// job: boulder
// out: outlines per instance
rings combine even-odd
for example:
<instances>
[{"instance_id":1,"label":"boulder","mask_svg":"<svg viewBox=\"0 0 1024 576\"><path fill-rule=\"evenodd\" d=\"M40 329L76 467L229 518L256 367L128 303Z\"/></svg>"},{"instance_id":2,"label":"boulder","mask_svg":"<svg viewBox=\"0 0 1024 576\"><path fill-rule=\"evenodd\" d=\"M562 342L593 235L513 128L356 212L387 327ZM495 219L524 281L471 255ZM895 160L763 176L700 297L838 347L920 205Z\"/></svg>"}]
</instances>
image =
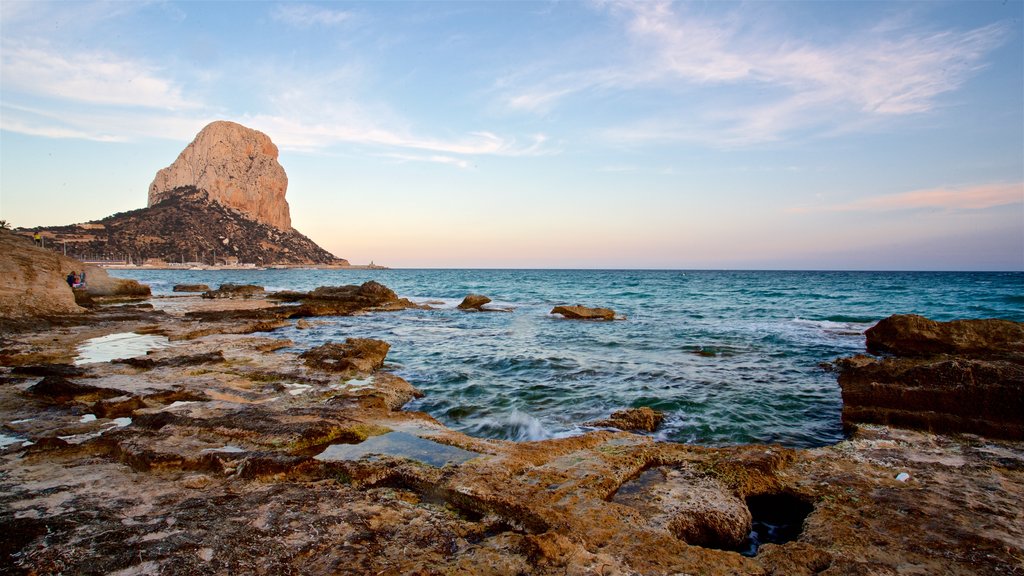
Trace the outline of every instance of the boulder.
<instances>
[{"instance_id":1,"label":"boulder","mask_svg":"<svg viewBox=\"0 0 1024 576\"><path fill-rule=\"evenodd\" d=\"M939 322L917 315L895 315L884 319L865 332L868 351L875 353L888 353L900 356L926 356L943 353L956 354L989 355L999 352L1024 352L1024 323L998 319L955 320L950 322Z\"/></svg>"},{"instance_id":2,"label":"boulder","mask_svg":"<svg viewBox=\"0 0 1024 576\"><path fill-rule=\"evenodd\" d=\"M345 342L340 344L329 342L305 352L299 355L309 367L335 372L347 372L362 375L367 375L382 367L390 345L382 340L360 338L347 338Z\"/></svg>"},{"instance_id":3,"label":"boulder","mask_svg":"<svg viewBox=\"0 0 1024 576\"><path fill-rule=\"evenodd\" d=\"M482 306L492 301L489 297L477 294L468 294L458 306L459 309L468 310L482 310Z\"/></svg>"},{"instance_id":4,"label":"boulder","mask_svg":"<svg viewBox=\"0 0 1024 576\"><path fill-rule=\"evenodd\" d=\"M592 308L579 305L571 306L557 306L549 313L554 314L560 314L567 319L588 320L614 320L616 315L614 310L606 308Z\"/></svg>"},{"instance_id":5,"label":"boulder","mask_svg":"<svg viewBox=\"0 0 1024 576\"><path fill-rule=\"evenodd\" d=\"M204 127L172 164L158 172L149 189L148 206L152 207L169 197L179 187L193 187L207 191L211 200L242 212L257 221L284 230L291 230L289 207L285 198L288 182L287 175L278 161L278 149L267 135L233 122L217 121Z\"/></svg>"},{"instance_id":6,"label":"boulder","mask_svg":"<svg viewBox=\"0 0 1024 576\"><path fill-rule=\"evenodd\" d=\"M918 316L900 315L884 319L866 332L870 351L883 351L894 355L882 358L860 355L840 360L836 363L843 400L843 422L847 425L862 422L923 429L938 433L964 432L1011 439L1024 439L1024 351L1024 324L1002 320L959 320L951 322L937 322Z\"/></svg>"},{"instance_id":7,"label":"boulder","mask_svg":"<svg viewBox=\"0 0 1024 576\"><path fill-rule=\"evenodd\" d=\"M209 286L205 284L178 284L173 287L172 292L206 292L210 290Z\"/></svg>"},{"instance_id":8,"label":"boulder","mask_svg":"<svg viewBox=\"0 0 1024 576\"><path fill-rule=\"evenodd\" d=\"M664 414L649 407L639 407L613 412L609 418L590 422L586 425L597 427L609 427L627 431L643 431L654 432L664 419Z\"/></svg>"}]
</instances>

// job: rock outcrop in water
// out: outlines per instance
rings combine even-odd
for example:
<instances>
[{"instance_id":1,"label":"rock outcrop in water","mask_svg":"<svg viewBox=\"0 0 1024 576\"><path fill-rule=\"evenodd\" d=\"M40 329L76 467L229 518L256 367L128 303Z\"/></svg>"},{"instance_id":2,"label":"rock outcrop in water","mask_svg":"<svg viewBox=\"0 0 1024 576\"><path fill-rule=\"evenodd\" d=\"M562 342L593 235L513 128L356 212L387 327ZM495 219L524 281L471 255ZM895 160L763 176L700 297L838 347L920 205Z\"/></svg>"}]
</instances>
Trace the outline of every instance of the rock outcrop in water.
<instances>
[{"instance_id":1,"label":"rock outcrop in water","mask_svg":"<svg viewBox=\"0 0 1024 576\"><path fill-rule=\"evenodd\" d=\"M641 407L613 412L607 419L598 420L586 423L588 426L601 427L609 427L627 431L639 431L654 432L664 420L665 414L649 407Z\"/></svg>"},{"instance_id":2,"label":"rock outcrop in water","mask_svg":"<svg viewBox=\"0 0 1024 576\"><path fill-rule=\"evenodd\" d=\"M573 305L571 306L563 305L554 307L549 314L559 314L568 319L583 320L614 320L616 317L615 311L607 308L593 308L580 305Z\"/></svg>"},{"instance_id":3,"label":"rock outcrop in water","mask_svg":"<svg viewBox=\"0 0 1024 576\"><path fill-rule=\"evenodd\" d=\"M252 219L285 231L291 229L289 207L285 198L288 182L287 175L278 161L278 149L266 134L233 122L217 121L206 126L180 154L174 163L158 172L149 189L148 207L152 207L179 193L181 189L191 187L207 191L210 200L239 211Z\"/></svg>"},{"instance_id":4,"label":"rock outcrop in water","mask_svg":"<svg viewBox=\"0 0 1024 576\"><path fill-rule=\"evenodd\" d=\"M475 310L480 311L484 305L491 302L490 298L486 296L477 294L468 294L457 307L463 310Z\"/></svg>"},{"instance_id":5,"label":"rock outcrop in water","mask_svg":"<svg viewBox=\"0 0 1024 576\"><path fill-rule=\"evenodd\" d=\"M844 423L866 422L918 428L942 433L966 432L995 437L1024 439L1024 324L998 319L937 322L919 316L901 315L884 319L866 332L868 350L894 355L880 358L862 355L839 361L839 382L842 389Z\"/></svg>"}]
</instances>

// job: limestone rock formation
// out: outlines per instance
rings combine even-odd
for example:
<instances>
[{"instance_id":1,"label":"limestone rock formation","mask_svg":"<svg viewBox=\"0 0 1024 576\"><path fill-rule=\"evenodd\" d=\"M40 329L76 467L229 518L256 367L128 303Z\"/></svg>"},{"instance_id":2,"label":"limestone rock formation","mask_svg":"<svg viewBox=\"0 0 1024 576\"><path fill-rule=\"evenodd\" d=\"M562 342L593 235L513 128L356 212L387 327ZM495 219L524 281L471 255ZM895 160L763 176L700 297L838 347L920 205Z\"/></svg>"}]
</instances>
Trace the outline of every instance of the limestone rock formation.
<instances>
[{"instance_id":1,"label":"limestone rock formation","mask_svg":"<svg viewBox=\"0 0 1024 576\"><path fill-rule=\"evenodd\" d=\"M1000 319L955 320L950 322L939 322L917 315L895 315L884 319L866 331L866 341L868 350L875 353L885 352L903 356L925 356L942 353L959 354L988 354L1000 351L1024 352L1024 324Z\"/></svg>"},{"instance_id":2,"label":"limestone rock formation","mask_svg":"<svg viewBox=\"0 0 1024 576\"><path fill-rule=\"evenodd\" d=\"M211 200L240 211L257 221L285 230L291 230L289 208L285 197L288 182L286 173L278 161L278 149L267 135L233 122L216 121L203 128L196 137L180 154L173 164L159 171L150 186L148 206L152 207L174 194L177 188L191 186L207 191Z\"/></svg>"},{"instance_id":3,"label":"limestone rock formation","mask_svg":"<svg viewBox=\"0 0 1024 576\"><path fill-rule=\"evenodd\" d=\"M50 250L33 245L30 239L5 231L0 231L0 318L20 318L82 312L82 308L77 304L75 295L65 280L70 272L87 275L84 296L148 296L149 288L135 281L112 278L101 268L83 263Z\"/></svg>"},{"instance_id":4,"label":"limestone rock formation","mask_svg":"<svg viewBox=\"0 0 1024 576\"><path fill-rule=\"evenodd\" d=\"M643 431L654 432L664 419L665 414L649 407L640 407L613 412L609 418L586 423L590 426L601 427L609 427L627 431Z\"/></svg>"},{"instance_id":5,"label":"limestone rock formation","mask_svg":"<svg viewBox=\"0 0 1024 576\"><path fill-rule=\"evenodd\" d=\"M550 314L559 314L568 319L591 320L615 320L615 311L608 308L592 308L579 305L573 306L557 306L551 310Z\"/></svg>"},{"instance_id":6,"label":"limestone rock formation","mask_svg":"<svg viewBox=\"0 0 1024 576\"><path fill-rule=\"evenodd\" d=\"M482 310L482 306L492 301L489 297L477 294L468 294L458 306L459 309L468 310Z\"/></svg>"},{"instance_id":7,"label":"limestone rock formation","mask_svg":"<svg viewBox=\"0 0 1024 576\"><path fill-rule=\"evenodd\" d=\"M994 437L1024 439L1024 353L1019 352L1024 346L1024 324L1002 320L962 320L950 322L937 322L918 316L895 316L883 320L867 332L869 350L883 350L897 355L881 358L861 355L838 361L839 383L842 389L844 423L868 422L925 429L935 432L968 432Z\"/></svg>"}]
</instances>

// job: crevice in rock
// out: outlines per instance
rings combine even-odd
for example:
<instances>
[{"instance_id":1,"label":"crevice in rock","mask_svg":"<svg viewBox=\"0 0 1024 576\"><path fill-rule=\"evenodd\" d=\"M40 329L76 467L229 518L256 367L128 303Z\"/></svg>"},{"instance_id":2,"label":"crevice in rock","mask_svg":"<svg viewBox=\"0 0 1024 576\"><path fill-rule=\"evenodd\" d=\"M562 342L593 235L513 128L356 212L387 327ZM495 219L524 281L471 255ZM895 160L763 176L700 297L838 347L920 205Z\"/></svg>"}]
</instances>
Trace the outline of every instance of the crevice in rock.
<instances>
[{"instance_id":1,"label":"crevice in rock","mask_svg":"<svg viewBox=\"0 0 1024 576\"><path fill-rule=\"evenodd\" d=\"M814 509L812 504L795 495L787 493L775 493L747 497L746 504L752 516L752 530L738 551L745 556L755 556L761 545L768 543L781 544L798 539L802 532L805 519Z\"/></svg>"}]
</instances>

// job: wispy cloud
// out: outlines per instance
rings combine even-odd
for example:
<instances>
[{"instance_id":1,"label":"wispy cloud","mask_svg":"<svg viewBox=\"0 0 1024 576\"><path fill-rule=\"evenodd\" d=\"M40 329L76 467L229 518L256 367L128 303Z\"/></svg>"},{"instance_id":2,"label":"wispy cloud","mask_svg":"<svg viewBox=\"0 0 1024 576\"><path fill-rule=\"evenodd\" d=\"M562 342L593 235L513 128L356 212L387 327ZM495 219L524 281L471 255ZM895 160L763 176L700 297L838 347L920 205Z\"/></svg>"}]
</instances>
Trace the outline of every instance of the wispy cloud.
<instances>
[{"instance_id":1,"label":"wispy cloud","mask_svg":"<svg viewBox=\"0 0 1024 576\"><path fill-rule=\"evenodd\" d=\"M942 95L959 89L972 74L985 66L984 58L1007 38L1007 28L1000 23L969 30L917 30L898 21L887 21L830 42L817 43L746 21L754 11L737 10L714 16L687 13L687 8L668 2L603 3L610 15L620 21L629 48L605 55L606 64L540 75L536 73L499 81L500 99L510 110L546 112L581 92L618 92L654 88L671 90L688 95L684 105L660 110L659 117L608 130L609 137L629 137L634 141L697 140L723 145L740 145L776 140L801 129L824 135L846 124L865 126L888 117L924 113L936 108ZM757 100L729 93L730 99L721 98L724 90L742 86L757 94ZM685 121L677 120L680 113L691 116Z\"/></svg>"},{"instance_id":2,"label":"wispy cloud","mask_svg":"<svg viewBox=\"0 0 1024 576\"><path fill-rule=\"evenodd\" d=\"M274 19L289 25L301 28L306 28L318 26L325 27L335 26L348 21L352 18L352 14L346 11L334 10L328 8L306 4L287 3L277 5L272 14Z\"/></svg>"},{"instance_id":3,"label":"wispy cloud","mask_svg":"<svg viewBox=\"0 0 1024 576\"><path fill-rule=\"evenodd\" d=\"M160 70L148 64L113 54L98 52L60 53L43 46L31 46L15 42L4 42L0 64L5 93L20 92L37 97L108 106L127 106L168 110L179 110L199 107L199 103L185 97L181 86L160 74Z\"/></svg>"},{"instance_id":4,"label":"wispy cloud","mask_svg":"<svg viewBox=\"0 0 1024 576\"><path fill-rule=\"evenodd\" d=\"M404 162L421 162L436 163L454 166L463 169L468 169L472 166L468 160L451 156L434 154L430 155L404 154L400 153L387 153L380 156Z\"/></svg>"},{"instance_id":5,"label":"wispy cloud","mask_svg":"<svg viewBox=\"0 0 1024 576\"><path fill-rule=\"evenodd\" d=\"M1024 204L1024 181L1014 183L995 183L956 187L944 187L916 190L893 194L868 197L840 204L811 207L795 207L788 210L793 213L824 212L883 212L920 209L943 210L978 210L1016 204Z\"/></svg>"}]
</instances>

